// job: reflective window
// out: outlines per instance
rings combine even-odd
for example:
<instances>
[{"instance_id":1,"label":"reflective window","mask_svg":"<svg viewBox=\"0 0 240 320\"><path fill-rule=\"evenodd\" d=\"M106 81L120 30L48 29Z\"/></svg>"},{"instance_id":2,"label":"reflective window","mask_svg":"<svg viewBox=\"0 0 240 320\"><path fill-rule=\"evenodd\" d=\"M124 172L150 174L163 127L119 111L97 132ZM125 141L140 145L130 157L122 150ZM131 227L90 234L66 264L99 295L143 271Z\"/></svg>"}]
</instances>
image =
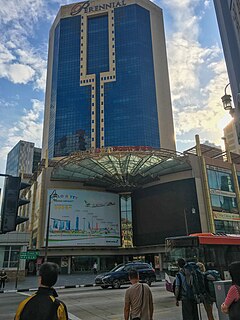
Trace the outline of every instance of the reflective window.
<instances>
[{"instance_id":1,"label":"reflective window","mask_svg":"<svg viewBox=\"0 0 240 320\"><path fill-rule=\"evenodd\" d=\"M215 225L216 233L220 233L235 234L239 234L240 232L240 222L234 221L216 220L215 221Z\"/></svg>"},{"instance_id":2,"label":"reflective window","mask_svg":"<svg viewBox=\"0 0 240 320\"><path fill-rule=\"evenodd\" d=\"M126 196L128 195L124 196L121 196L121 220L122 240L122 246L125 247L132 247L133 245L133 238L132 219L132 207L131 196Z\"/></svg>"},{"instance_id":3,"label":"reflective window","mask_svg":"<svg viewBox=\"0 0 240 320\"><path fill-rule=\"evenodd\" d=\"M233 180L232 175L231 173L223 172L215 170L209 170L208 168L207 172L208 176L209 186L210 188L224 191L233 192L235 191L234 188Z\"/></svg>"},{"instance_id":4,"label":"reflective window","mask_svg":"<svg viewBox=\"0 0 240 320\"><path fill-rule=\"evenodd\" d=\"M116 43L109 43L108 28L108 15L103 15L88 17L87 30L87 74L96 74L96 146L100 147L100 72L109 71L109 58L116 64L116 81L104 84L104 122L105 146L126 146L133 145L159 147L160 144L153 59L151 27L149 11L137 5L130 5L125 7L115 8L114 13L114 38L110 38ZM49 140L49 157L66 155L78 150L85 150L91 147L91 89L91 82L83 80L86 86L80 86L80 64L83 52L83 45L81 38L81 16L61 19L54 32L50 117ZM114 57L109 57L109 45L116 47Z\"/></svg>"},{"instance_id":5,"label":"reflective window","mask_svg":"<svg viewBox=\"0 0 240 320\"><path fill-rule=\"evenodd\" d=\"M110 82L105 84L104 96L105 112L105 146L115 146L136 145L158 147L160 146L159 136L157 106L156 102L154 70L153 61L151 28L149 11L137 5L131 5L126 7L116 8L114 12L115 44L116 81Z\"/></svg>"},{"instance_id":6,"label":"reflective window","mask_svg":"<svg viewBox=\"0 0 240 320\"><path fill-rule=\"evenodd\" d=\"M208 169L207 171L209 187L209 188L213 190L210 190L211 200L213 210L233 213L237 213L238 212L237 203L236 197L232 194L235 192L232 175L230 172L225 172L214 170Z\"/></svg>"},{"instance_id":7,"label":"reflective window","mask_svg":"<svg viewBox=\"0 0 240 320\"><path fill-rule=\"evenodd\" d=\"M54 39L52 90L51 97L50 120L49 143L49 157L56 156L67 155L74 151L85 150L90 147L91 129L91 86L80 86L80 29L81 17L77 16L69 18L62 19L55 30Z\"/></svg>"},{"instance_id":8,"label":"reflective window","mask_svg":"<svg viewBox=\"0 0 240 320\"><path fill-rule=\"evenodd\" d=\"M0 249L0 268L10 268L17 267L19 258L20 246L6 246L1 248Z\"/></svg>"}]
</instances>

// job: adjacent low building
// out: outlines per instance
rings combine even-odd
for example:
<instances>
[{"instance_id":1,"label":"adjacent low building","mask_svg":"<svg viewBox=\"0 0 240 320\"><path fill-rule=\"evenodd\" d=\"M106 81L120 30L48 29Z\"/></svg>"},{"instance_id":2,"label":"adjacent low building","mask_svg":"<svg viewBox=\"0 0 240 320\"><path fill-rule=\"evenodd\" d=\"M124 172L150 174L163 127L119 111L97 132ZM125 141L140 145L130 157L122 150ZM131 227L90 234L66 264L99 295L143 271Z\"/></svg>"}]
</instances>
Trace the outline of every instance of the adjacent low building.
<instances>
[{"instance_id":1,"label":"adjacent low building","mask_svg":"<svg viewBox=\"0 0 240 320\"><path fill-rule=\"evenodd\" d=\"M39 163L41 159L41 148L37 148L34 143L26 141L20 140L12 149L8 154L7 157L6 170L6 174L13 175L11 176L16 176L25 175L26 178L30 177L35 170L36 170Z\"/></svg>"}]
</instances>

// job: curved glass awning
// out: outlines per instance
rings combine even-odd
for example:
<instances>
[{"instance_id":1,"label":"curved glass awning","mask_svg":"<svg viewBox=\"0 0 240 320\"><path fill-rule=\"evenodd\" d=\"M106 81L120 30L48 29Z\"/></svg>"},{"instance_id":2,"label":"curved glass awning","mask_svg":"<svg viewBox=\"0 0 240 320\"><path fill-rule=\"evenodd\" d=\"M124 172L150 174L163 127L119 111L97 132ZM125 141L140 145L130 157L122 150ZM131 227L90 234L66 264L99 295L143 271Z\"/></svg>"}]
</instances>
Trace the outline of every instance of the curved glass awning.
<instances>
[{"instance_id":1,"label":"curved glass awning","mask_svg":"<svg viewBox=\"0 0 240 320\"><path fill-rule=\"evenodd\" d=\"M112 147L79 152L74 153L68 156L63 158L55 164L52 172L51 179L56 180L63 180L83 182L86 185L106 187L108 190L119 191L131 191L146 184L157 180L162 176L168 174L191 169L187 156L175 151L164 149L155 149L147 147Z\"/></svg>"}]
</instances>

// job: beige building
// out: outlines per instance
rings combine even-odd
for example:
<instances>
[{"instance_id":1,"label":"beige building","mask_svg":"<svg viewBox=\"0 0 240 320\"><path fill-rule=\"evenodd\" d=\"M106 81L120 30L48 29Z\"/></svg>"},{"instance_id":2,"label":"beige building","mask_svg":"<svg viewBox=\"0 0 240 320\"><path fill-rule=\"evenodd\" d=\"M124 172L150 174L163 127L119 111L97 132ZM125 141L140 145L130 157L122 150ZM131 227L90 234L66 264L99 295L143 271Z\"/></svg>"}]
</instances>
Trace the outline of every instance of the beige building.
<instances>
[{"instance_id":1,"label":"beige building","mask_svg":"<svg viewBox=\"0 0 240 320\"><path fill-rule=\"evenodd\" d=\"M234 119L224 128L224 136L229 147L229 150L234 153L240 154L240 146L239 144L235 126Z\"/></svg>"}]
</instances>

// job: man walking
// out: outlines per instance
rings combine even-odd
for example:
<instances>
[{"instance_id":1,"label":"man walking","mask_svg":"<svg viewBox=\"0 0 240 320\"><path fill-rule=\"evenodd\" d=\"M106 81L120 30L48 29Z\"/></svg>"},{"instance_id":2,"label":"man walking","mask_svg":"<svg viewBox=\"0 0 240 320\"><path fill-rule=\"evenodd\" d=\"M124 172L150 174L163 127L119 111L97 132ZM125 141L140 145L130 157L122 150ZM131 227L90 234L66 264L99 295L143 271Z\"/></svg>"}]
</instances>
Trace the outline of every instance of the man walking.
<instances>
[{"instance_id":1,"label":"man walking","mask_svg":"<svg viewBox=\"0 0 240 320\"><path fill-rule=\"evenodd\" d=\"M40 283L38 291L33 295L22 301L19 305L15 316L15 320L68 320L68 316L67 309L64 303L56 298L58 296L56 292L52 287L56 282L58 277L59 269L57 264L49 262L45 262L47 263L42 264L39 271L39 283Z\"/></svg>"},{"instance_id":2,"label":"man walking","mask_svg":"<svg viewBox=\"0 0 240 320\"><path fill-rule=\"evenodd\" d=\"M0 272L0 289L5 288L5 283L7 279L7 275L4 269L3 268Z\"/></svg>"},{"instance_id":3,"label":"man walking","mask_svg":"<svg viewBox=\"0 0 240 320\"><path fill-rule=\"evenodd\" d=\"M138 272L134 269L129 271L129 279L131 283L131 287L126 290L125 297L124 316L124 320L129 320L129 315L132 320L153 320L153 302L151 290L147 284L139 284L139 276Z\"/></svg>"},{"instance_id":4,"label":"man walking","mask_svg":"<svg viewBox=\"0 0 240 320\"><path fill-rule=\"evenodd\" d=\"M93 273L96 274L97 274L97 270L98 266L96 261L95 260L93 267Z\"/></svg>"},{"instance_id":5,"label":"man walking","mask_svg":"<svg viewBox=\"0 0 240 320\"><path fill-rule=\"evenodd\" d=\"M184 259L180 258L182 259L178 259L178 265L180 269L179 273L176 275L175 290L176 306L179 306L179 301L182 300L182 314L183 320L199 320L198 312L197 307L197 303L194 297L194 293L192 288L190 284L188 283L184 267L186 263Z\"/></svg>"}]
</instances>

